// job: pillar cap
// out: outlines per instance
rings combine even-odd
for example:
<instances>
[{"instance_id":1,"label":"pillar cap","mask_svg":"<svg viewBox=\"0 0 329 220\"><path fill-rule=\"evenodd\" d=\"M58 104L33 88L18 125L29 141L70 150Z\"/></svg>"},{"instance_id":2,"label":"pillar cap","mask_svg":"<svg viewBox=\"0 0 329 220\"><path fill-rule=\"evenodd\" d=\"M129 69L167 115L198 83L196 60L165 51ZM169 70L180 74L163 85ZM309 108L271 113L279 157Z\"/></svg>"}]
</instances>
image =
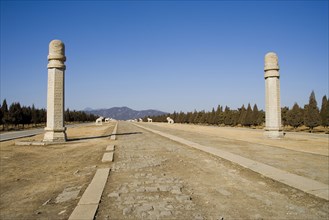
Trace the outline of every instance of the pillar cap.
<instances>
[{"instance_id":1,"label":"pillar cap","mask_svg":"<svg viewBox=\"0 0 329 220\"><path fill-rule=\"evenodd\" d=\"M264 69L265 71L270 70L279 70L278 58L277 54L273 52L270 52L265 55L265 64Z\"/></svg>"},{"instance_id":2,"label":"pillar cap","mask_svg":"<svg viewBox=\"0 0 329 220\"><path fill-rule=\"evenodd\" d=\"M52 40L49 45L49 50L48 61L49 61L48 65L48 69L52 68L65 69L66 67L64 63L66 61L65 50L65 46L63 42L59 40Z\"/></svg>"}]
</instances>

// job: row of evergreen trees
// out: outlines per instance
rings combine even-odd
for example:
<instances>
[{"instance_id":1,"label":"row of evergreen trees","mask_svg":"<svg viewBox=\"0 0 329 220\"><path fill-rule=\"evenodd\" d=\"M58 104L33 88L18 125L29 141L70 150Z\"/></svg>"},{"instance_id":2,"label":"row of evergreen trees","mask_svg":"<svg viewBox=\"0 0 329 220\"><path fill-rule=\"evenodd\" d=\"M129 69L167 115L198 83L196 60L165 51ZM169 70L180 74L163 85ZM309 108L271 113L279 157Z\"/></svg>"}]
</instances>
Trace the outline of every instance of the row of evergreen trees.
<instances>
[{"instance_id":1,"label":"row of evergreen trees","mask_svg":"<svg viewBox=\"0 0 329 220\"><path fill-rule=\"evenodd\" d=\"M329 101L326 95L322 98L321 110L319 110L315 96L314 90L312 92L309 99L309 104L304 105L304 108L300 107L296 102L291 109L287 107L282 108L282 123L285 127L289 125L295 128L304 125L309 127L312 131L314 127L320 126L327 127L329 126Z\"/></svg>"},{"instance_id":2,"label":"row of evergreen trees","mask_svg":"<svg viewBox=\"0 0 329 220\"><path fill-rule=\"evenodd\" d=\"M249 103L246 109L244 105L236 110L225 107L219 105L215 111L214 107L210 112L202 111L197 111L184 113L183 112L168 114L157 116L148 116L155 122L167 122L166 118L169 117L173 119L177 123L200 124L235 126L244 126L248 127L255 126L264 126L265 120L265 112L262 110L258 110L256 103L252 108ZM295 128L304 125L312 129L320 125L327 127L329 126L329 102L326 96L323 96L322 100L321 111L318 107L314 91L312 91L309 99L309 103L302 108L297 103L290 109L287 107L282 108L282 122L283 126L291 126ZM143 121L147 121L147 116Z\"/></svg>"},{"instance_id":3,"label":"row of evergreen trees","mask_svg":"<svg viewBox=\"0 0 329 220\"><path fill-rule=\"evenodd\" d=\"M2 130L6 130L10 127L18 128L20 124L24 128L25 125L31 125L35 126L41 124L45 124L47 115L46 109L37 109L34 105L30 106L21 106L19 102L14 102L8 107L6 99L4 99L2 104L0 107L0 125L2 125ZM64 118L66 122L77 122L96 121L97 116L80 111L70 111L68 108L64 113Z\"/></svg>"},{"instance_id":4,"label":"row of evergreen trees","mask_svg":"<svg viewBox=\"0 0 329 220\"><path fill-rule=\"evenodd\" d=\"M200 124L222 125L235 126L239 124L245 126L260 125L263 123L265 115L264 111L259 111L257 105L255 104L252 109L249 103L247 109L243 106L237 110L232 110L226 106L223 111L223 107L219 105L215 111L214 107L210 112L203 111L205 110L200 111L188 112L186 113L182 112L157 116L149 117L153 119L154 122L167 122L166 118L169 117L173 119L177 123Z\"/></svg>"}]
</instances>

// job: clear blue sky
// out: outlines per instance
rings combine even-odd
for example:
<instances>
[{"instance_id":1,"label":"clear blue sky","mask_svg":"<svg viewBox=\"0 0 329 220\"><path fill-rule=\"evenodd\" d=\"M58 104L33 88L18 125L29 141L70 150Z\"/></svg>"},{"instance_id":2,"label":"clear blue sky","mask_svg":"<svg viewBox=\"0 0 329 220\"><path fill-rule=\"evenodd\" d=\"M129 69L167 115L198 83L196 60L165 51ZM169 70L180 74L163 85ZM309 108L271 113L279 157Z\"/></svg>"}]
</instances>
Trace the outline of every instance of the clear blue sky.
<instances>
[{"instance_id":1,"label":"clear blue sky","mask_svg":"<svg viewBox=\"0 0 329 220\"><path fill-rule=\"evenodd\" d=\"M24 105L34 105L38 108L46 107L48 43L54 39L60 39L65 43L67 60L66 65L65 108L80 110L86 107L103 108L126 106L137 110L154 109L170 112L177 111L210 110L220 104L236 109L243 104L257 104L259 108L264 109L264 57L267 52L274 51L279 55L281 82L281 105L290 107L296 102L302 106L307 103L310 93L314 89L319 106L323 95L328 95L328 1L309 1L68 1L1 1L1 101L6 98L8 103L17 101Z\"/></svg>"}]
</instances>

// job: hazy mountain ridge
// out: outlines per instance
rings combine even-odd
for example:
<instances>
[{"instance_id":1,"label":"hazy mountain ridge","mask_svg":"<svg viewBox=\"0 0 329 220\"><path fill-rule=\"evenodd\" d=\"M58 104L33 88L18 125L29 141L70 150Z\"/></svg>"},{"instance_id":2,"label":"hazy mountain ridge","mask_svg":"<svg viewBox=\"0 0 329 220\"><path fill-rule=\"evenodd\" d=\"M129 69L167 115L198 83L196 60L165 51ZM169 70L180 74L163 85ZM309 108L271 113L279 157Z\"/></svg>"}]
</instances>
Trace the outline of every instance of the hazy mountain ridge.
<instances>
[{"instance_id":1,"label":"hazy mountain ridge","mask_svg":"<svg viewBox=\"0 0 329 220\"><path fill-rule=\"evenodd\" d=\"M143 110L139 111L131 109L127 107L112 107L114 108L104 109L95 109L87 108L83 111L89 113L90 113L101 116L115 119L120 120L136 119L145 117L146 116L156 116L166 114L168 113L156 110L149 109L151 110Z\"/></svg>"}]
</instances>

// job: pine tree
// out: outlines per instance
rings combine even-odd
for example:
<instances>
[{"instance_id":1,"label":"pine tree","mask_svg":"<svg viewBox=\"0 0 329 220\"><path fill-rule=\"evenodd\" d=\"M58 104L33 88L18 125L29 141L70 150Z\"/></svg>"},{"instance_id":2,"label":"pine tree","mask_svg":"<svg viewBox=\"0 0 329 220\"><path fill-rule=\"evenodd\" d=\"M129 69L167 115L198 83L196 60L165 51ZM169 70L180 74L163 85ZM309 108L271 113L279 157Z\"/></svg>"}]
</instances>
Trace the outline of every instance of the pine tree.
<instances>
[{"instance_id":1,"label":"pine tree","mask_svg":"<svg viewBox=\"0 0 329 220\"><path fill-rule=\"evenodd\" d=\"M224 124L227 125L231 125L231 121L232 121L230 113L230 108L227 106L225 106L224 112L223 117L224 115L223 119L224 117Z\"/></svg>"},{"instance_id":2,"label":"pine tree","mask_svg":"<svg viewBox=\"0 0 329 220\"><path fill-rule=\"evenodd\" d=\"M303 124L303 111L299 106L297 103L295 103L292 108L292 109L287 112L287 123L291 126L295 128L295 129Z\"/></svg>"},{"instance_id":3,"label":"pine tree","mask_svg":"<svg viewBox=\"0 0 329 220\"><path fill-rule=\"evenodd\" d=\"M212 108L212 111L208 113L208 118L207 119L208 123L212 125L215 124L216 124L216 113L214 108Z\"/></svg>"},{"instance_id":4,"label":"pine tree","mask_svg":"<svg viewBox=\"0 0 329 220\"><path fill-rule=\"evenodd\" d=\"M253 114L250 103L248 103L248 107L247 107L245 119L243 123L243 126L247 126L249 127L253 124L252 115Z\"/></svg>"},{"instance_id":5,"label":"pine tree","mask_svg":"<svg viewBox=\"0 0 329 220\"><path fill-rule=\"evenodd\" d=\"M193 118L193 113L192 112L188 112L186 116L186 123L190 124L193 119L192 116Z\"/></svg>"},{"instance_id":6,"label":"pine tree","mask_svg":"<svg viewBox=\"0 0 329 220\"><path fill-rule=\"evenodd\" d=\"M215 124L222 125L220 124L224 124L224 114L222 106L218 105L216 112L216 117Z\"/></svg>"},{"instance_id":7,"label":"pine tree","mask_svg":"<svg viewBox=\"0 0 329 220\"><path fill-rule=\"evenodd\" d=\"M22 122L23 115L22 110L20 103L17 102L16 104L15 102L11 104L9 108L9 113L11 121L11 123L15 125L15 127Z\"/></svg>"},{"instance_id":8,"label":"pine tree","mask_svg":"<svg viewBox=\"0 0 329 220\"><path fill-rule=\"evenodd\" d=\"M316 100L314 91L312 91L312 92L309 99L309 104L305 106L304 111L304 122L307 127L309 127L311 132L312 132L314 127L319 126L321 121L319 110L317 106L317 102Z\"/></svg>"},{"instance_id":9,"label":"pine tree","mask_svg":"<svg viewBox=\"0 0 329 220\"><path fill-rule=\"evenodd\" d=\"M4 99L1 107L3 116L2 117L2 122L3 126L6 126L8 130L8 125L10 122L10 117L7 103L6 99Z\"/></svg>"},{"instance_id":10,"label":"pine tree","mask_svg":"<svg viewBox=\"0 0 329 220\"><path fill-rule=\"evenodd\" d=\"M188 119L189 123L191 124L195 123L196 119L198 115L197 111L195 109L193 113L191 111L190 117Z\"/></svg>"},{"instance_id":11,"label":"pine tree","mask_svg":"<svg viewBox=\"0 0 329 220\"><path fill-rule=\"evenodd\" d=\"M262 111L259 111L257 122L258 125L263 125L265 122L265 111L261 110Z\"/></svg>"},{"instance_id":12,"label":"pine tree","mask_svg":"<svg viewBox=\"0 0 329 220\"><path fill-rule=\"evenodd\" d=\"M289 110L289 108L288 107L285 107L281 108L281 115L282 125L284 126L288 126L289 124L287 120L287 113Z\"/></svg>"},{"instance_id":13,"label":"pine tree","mask_svg":"<svg viewBox=\"0 0 329 220\"><path fill-rule=\"evenodd\" d=\"M27 125L31 123L32 116L31 113L31 109L32 108L28 107L23 106L22 109L22 120L23 128L24 130L24 125Z\"/></svg>"},{"instance_id":14,"label":"pine tree","mask_svg":"<svg viewBox=\"0 0 329 220\"><path fill-rule=\"evenodd\" d=\"M67 122L72 122L73 120L73 112L69 110L71 109L68 108L67 109L64 113L64 120Z\"/></svg>"},{"instance_id":15,"label":"pine tree","mask_svg":"<svg viewBox=\"0 0 329 220\"><path fill-rule=\"evenodd\" d=\"M176 120L173 121L176 123L181 123L181 120L180 113L177 113L176 116ZM146 120L147 122L147 117Z\"/></svg>"},{"instance_id":16,"label":"pine tree","mask_svg":"<svg viewBox=\"0 0 329 220\"><path fill-rule=\"evenodd\" d=\"M47 119L47 113L46 109L40 109L37 111L39 111L38 116L41 124L42 123L46 123Z\"/></svg>"},{"instance_id":17,"label":"pine tree","mask_svg":"<svg viewBox=\"0 0 329 220\"><path fill-rule=\"evenodd\" d=\"M232 125L230 126L237 126L239 123L239 119L241 115L240 113L241 113L240 111L236 110L231 110L230 112L232 120Z\"/></svg>"},{"instance_id":18,"label":"pine tree","mask_svg":"<svg viewBox=\"0 0 329 220\"><path fill-rule=\"evenodd\" d=\"M169 117L173 119L175 123L178 122L178 117L177 119L178 115L175 110L174 113L170 116Z\"/></svg>"},{"instance_id":19,"label":"pine tree","mask_svg":"<svg viewBox=\"0 0 329 220\"><path fill-rule=\"evenodd\" d=\"M329 125L329 102L326 96L327 95L323 96L322 101L321 109L320 113L321 119L321 125L325 127L328 127Z\"/></svg>"},{"instance_id":20,"label":"pine tree","mask_svg":"<svg viewBox=\"0 0 329 220\"><path fill-rule=\"evenodd\" d=\"M243 104L242 106L239 110L238 124L244 125L246 117L246 113L247 113L245 108Z\"/></svg>"},{"instance_id":21,"label":"pine tree","mask_svg":"<svg viewBox=\"0 0 329 220\"><path fill-rule=\"evenodd\" d=\"M201 111L199 112L195 111L195 115L193 123L196 124L200 123L200 120L202 115Z\"/></svg>"},{"instance_id":22,"label":"pine tree","mask_svg":"<svg viewBox=\"0 0 329 220\"><path fill-rule=\"evenodd\" d=\"M239 112L237 111L229 110L231 109L227 106L226 105L223 115L224 115L223 119L224 117L224 124L229 126L233 126L237 125L238 118L239 116Z\"/></svg>"},{"instance_id":23,"label":"pine tree","mask_svg":"<svg viewBox=\"0 0 329 220\"><path fill-rule=\"evenodd\" d=\"M199 119L197 123L201 123L202 124L206 123L207 116L204 110L203 110L198 113L198 117Z\"/></svg>"},{"instance_id":24,"label":"pine tree","mask_svg":"<svg viewBox=\"0 0 329 220\"><path fill-rule=\"evenodd\" d=\"M252 114L252 124L255 126L259 125L258 119L259 117L259 111L256 103L253 107Z\"/></svg>"},{"instance_id":25,"label":"pine tree","mask_svg":"<svg viewBox=\"0 0 329 220\"><path fill-rule=\"evenodd\" d=\"M3 125L3 114L2 107L0 104L0 125ZM3 131L3 128L2 129Z\"/></svg>"},{"instance_id":26,"label":"pine tree","mask_svg":"<svg viewBox=\"0 0 329 220\"><path fill-rule=\"evenodd\" d=\"M178 123L186 123L186 114L185 113L181 111L178 116Z\"/></svg>"},{"instance_id":27,"label":"pine tree","mask_svg":"<svg viewBox=\"0 0 329 220\"><path fill-rule=\"evenodd\" d=\"M38 122L38 118L37 111L35 108L35 107L33 103L31 110L31 121L35 126Z\"/></svg>"}]
</instances>

